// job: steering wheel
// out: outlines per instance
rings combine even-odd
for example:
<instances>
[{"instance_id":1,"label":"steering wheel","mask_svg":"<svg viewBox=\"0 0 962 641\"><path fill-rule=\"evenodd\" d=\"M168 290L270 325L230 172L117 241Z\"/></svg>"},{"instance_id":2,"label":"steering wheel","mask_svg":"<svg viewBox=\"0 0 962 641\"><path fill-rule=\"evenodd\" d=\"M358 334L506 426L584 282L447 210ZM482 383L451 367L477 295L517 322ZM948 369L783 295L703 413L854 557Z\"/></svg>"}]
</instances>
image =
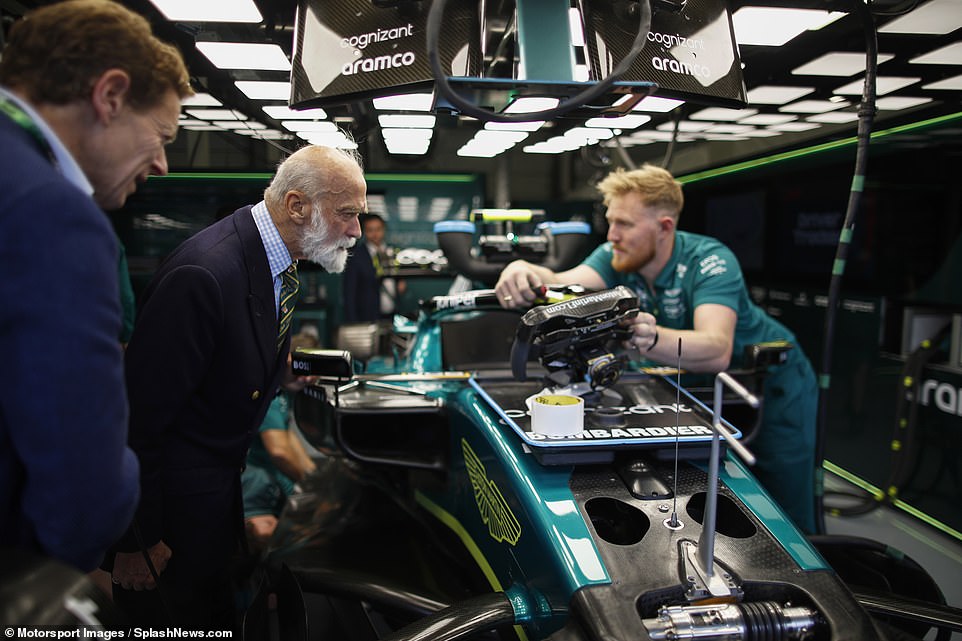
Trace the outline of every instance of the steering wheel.
<instances>
[{"instance_id":1,"label":"steering wheel","mask_svg":"<svg viewBox=\"0 0 962 641\"><path fill-rule=\"evenodd\" d=\"M610 386L620 378L628 359L625 355L614 355L618 344L631 336L631 330L625 327L623 321L635 317L639 311L637 296L625 286L618 286L612 289L592 293L560 302L532 308L521 317L511 351L511 365L513 377L521 382L527 379L526 367L529 357L537 357L549 374L567 370L571 381L587 380L593 389Z\"/></svg>"}]
</instances>

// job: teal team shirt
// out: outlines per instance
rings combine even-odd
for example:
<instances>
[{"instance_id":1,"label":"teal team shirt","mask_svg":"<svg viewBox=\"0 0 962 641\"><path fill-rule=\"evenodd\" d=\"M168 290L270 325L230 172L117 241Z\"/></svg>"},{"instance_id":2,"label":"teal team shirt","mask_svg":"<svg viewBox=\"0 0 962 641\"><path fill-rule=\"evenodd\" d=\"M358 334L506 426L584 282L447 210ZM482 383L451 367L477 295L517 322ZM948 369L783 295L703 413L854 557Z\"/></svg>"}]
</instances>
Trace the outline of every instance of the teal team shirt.
<instances>
[{"instance_id":1,"label":"teal team shirt","mask_svg":"<svg viewBox=\"0 0 962 641\"><path fill-rule=\"evenodd\" d=\"M733 309L737 314L731 367L741 367L745 346L755 343L784 340L795 343L795 336L783 325L768 315L751 300L738 262L731 250L714 238L683 231L676 231L674 248L671 257L656 279L653 292L639 273L619 273L611 267L612 249L610 241L601 245L582 263L596 271L608 287L624 285L635 291L639 298L640 309L654 315L659 326L675 329L691 329L694 325L693 316L695 308L704 304L718 304ZM796 349L789 352L789 360L793 359Z\"/></svg>"}]
</instances>

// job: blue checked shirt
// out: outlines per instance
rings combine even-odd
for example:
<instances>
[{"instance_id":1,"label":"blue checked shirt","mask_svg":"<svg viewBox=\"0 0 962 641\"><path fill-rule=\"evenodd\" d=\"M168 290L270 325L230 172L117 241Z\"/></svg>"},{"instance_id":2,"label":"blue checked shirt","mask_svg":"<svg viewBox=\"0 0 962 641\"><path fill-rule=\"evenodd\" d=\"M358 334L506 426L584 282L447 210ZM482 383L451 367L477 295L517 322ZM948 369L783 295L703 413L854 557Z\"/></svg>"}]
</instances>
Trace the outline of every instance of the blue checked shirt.
<instances>
[{"instance_id":1,"label":"blue checked shirt","mask_svg":"<svg viewBox=\"0 0 962 641\"><path fill-rule=\"evenodd\" d=\"M281 275L293 262L289 252L269 214L265 202L261 201L252 208L252 215L265 248L273 281L275 312L279 316L279 302L282 283Z\"/></svg>"}]
</instances>

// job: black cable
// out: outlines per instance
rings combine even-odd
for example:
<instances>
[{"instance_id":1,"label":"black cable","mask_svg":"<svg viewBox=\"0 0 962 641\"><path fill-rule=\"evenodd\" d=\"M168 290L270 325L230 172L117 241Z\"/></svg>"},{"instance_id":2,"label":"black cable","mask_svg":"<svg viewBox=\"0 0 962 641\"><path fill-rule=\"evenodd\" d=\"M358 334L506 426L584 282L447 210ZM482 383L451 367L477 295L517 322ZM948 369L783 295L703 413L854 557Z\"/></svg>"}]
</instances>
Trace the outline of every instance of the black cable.
<instances>
[{"instance_id":1,"label":"black cable","mask_svg":"<svg viewBox=\"0 0 962 641\"><path fill-rule=\"evenodd\" d=\"M674 150L677 142L681 119L681 111L676 109L673 120L674 122L673 127L672 136L669 142L662 162L661 167L668 170L673 157Z\"/></svg>"},{"instance_id":2,"label":"black cable","mask_svg":"<svg viewBox=\"0 0 962 641\"><path fill-rule=\"evenodd\" d=\"M581 107L607 92L629 68L646 45L651 23L651 8L649 0L639 0L640 11L639 30L628 53L609 74L606 78L553 108L538 112L531 112L511 115L488 111L465 99L453 90L441 65L439 49L439 40L443 11L448 0L435 0L431 5L426 25L427 54L432 73L435 77L438 94L460 110L464 114L474 117L484 122L517 123L538 120L549 120L563 115L574 109ZM649 83L649 94L658 87L653 83Z\"/></svg>"},{"instance_id":3,"label":"black cable","mask_svg":"<svg viewBox=\"0 0 962 641\"><path fill-rule=\"evenodd\" d=\"M853 0L853 4L863 23L866 46L866 68L862 99L858 111L858 125L855 167L846 214L842 227L833 266L825 317L822 359L818 384L820 389L816 427L815 460L816 465L815 518L816 522L815 533L825 533L825 525L823 505L824 479L823 464L828 411L828 393L830 385L832 353L834 345L835 324L843 274L857 215L863 193L867 163L867 155L873 122L876 112L877 56L877 34L873 16L867 6L859 0Z\"/></svg>"}]
</instances>

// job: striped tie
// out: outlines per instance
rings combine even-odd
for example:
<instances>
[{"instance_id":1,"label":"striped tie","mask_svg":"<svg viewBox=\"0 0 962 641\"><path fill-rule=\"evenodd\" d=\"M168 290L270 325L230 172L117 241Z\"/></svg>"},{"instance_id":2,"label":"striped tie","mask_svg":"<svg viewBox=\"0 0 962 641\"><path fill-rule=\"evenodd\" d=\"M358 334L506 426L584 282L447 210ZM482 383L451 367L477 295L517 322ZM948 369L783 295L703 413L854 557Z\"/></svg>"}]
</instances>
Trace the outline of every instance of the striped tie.
<instances>
[{"instance_id":1,"label":"striped tie","mask_svg":"<svg viewBox=\"0 0 962 641\"><path fill-rule=\"evenodd\" d=\"M299 287L299 281L297 275L297 267L296 262L291 264L289 268L282 272L282 284L280 294L279 306L280 314L277 341L277 350L280 351L286 335L290 328L294 308Z\"/></svg>"}]
</instances>

